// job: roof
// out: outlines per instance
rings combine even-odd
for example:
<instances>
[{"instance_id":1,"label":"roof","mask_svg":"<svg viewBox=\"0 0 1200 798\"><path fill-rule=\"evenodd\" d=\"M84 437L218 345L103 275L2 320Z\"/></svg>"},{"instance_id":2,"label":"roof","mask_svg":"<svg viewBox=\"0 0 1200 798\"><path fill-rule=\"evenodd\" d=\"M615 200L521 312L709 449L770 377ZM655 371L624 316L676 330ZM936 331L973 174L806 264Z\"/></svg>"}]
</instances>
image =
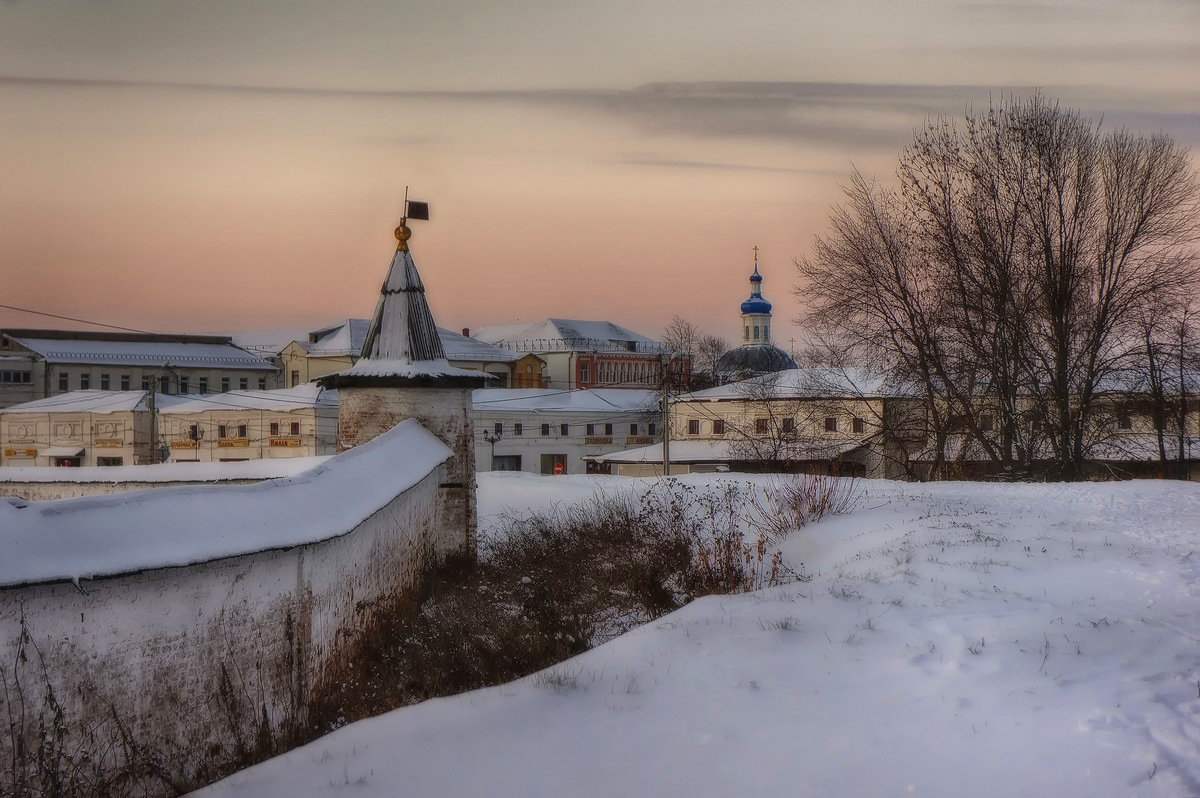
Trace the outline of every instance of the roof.
<instances>
[{"instance_id":1,"label":"roof","mask_svg":"<svg viewBox=\"0 0 1200 798\"><path fill-rule=\"evenodd\" d=\"M229 338L216 336L164 336L148 335L117 338L112 334L92 336L81 332L69 337L45 334L57 331L15 331L4 331L10 339L36 353L50 364L65 364L157 367L168 365L183 368L238 369L275 372L277 368L266 360L233 344Z\"/></svg>"},{"instance_id":2,"label":"roof","mask_svg":"<svg viewBox=\"0 0 1200 798\"><path fill-rule=\"evenodd\" d=\"M306 383L292 388L265 390L232 391L220 393L173 396L169 397L170 401L160 407L161 411L172 413L186 413L241 409L258 410L285 411L315 408L335 408L339 405L337 391L324 388L314 383Z\"/></svg>"},{"instance_id":3,"label":"roof","mask_svg":"<svg viewBox=\"0 0 1200 798\"><path fill-rule=\"evenodd\" d=\"M350 355L356 358L360 356L371 321L367 319L350 318L331 326L310 332L310 336L315 337L315 341L301 342L311 356L329 356Z\"/></svg>"},{"instance_id":4,"label":"roof","mask_svg":"<svg viewBox=\"0 0 1200 798\"><path fill-rule=\"evenodd\" d=\"M611 351L615 350L657 353L669 351L668 347L656 340L609 321L550 318L528 325L495 325L483 327L475 331L475 337L486 342L501 345L513 351L528 352L561 351Z\"/></svg>"},{"instance_id":5,"label":"roof","mask_svg":"<svg viewBox=\"0 0 1200 798\"><path fill-rule=\"evenodd\" d=\"M27 466L0 467L0 483L111 483L208 482L273 479L299 474L327 461L332 455L324 456L284 458L263 458L238 462L170 463L105 467L52 468Z\"/></svg>"},{"instance_id":6,"label":"roof","mask_svg":"<svg viewBox=\"0 0 1200 798\"><path fill-rule=\"evenodd\" d=\"M0 585L63 581L114 575L145 569L173 567L320 542L346 533L423 479L452 455L450 449L413 419L405 420L376 438L294 476L247 485L212 485L167 487L107 495L29 503L23 507L0 501Z\"/></svg>"},{"instance_id":7,"label":"roof","mask_svg":"<svg viewBox=\"0 0 1200 798\"><path fill-rule=\"evenodd\" d=\"M579 390L488 388L473 391L473 407L475 411L510 412L586 412L590 413L637 412L658 412L659 392L636 389L583 389Z\"/></svg>"},{"instance_id":8,"label":"roof","mask_svg":"<svg viewBox=\"0 0 1200 798\"><path fill-rule=\"evenodd\" d=\"M854 367L845 369L825 368L794 368L679 396L678 401L712 401L778 399L884 398L909 396L904 388L893 385L884 375L867 369Z\"/></svg>"},{"instance_id":9,"label":"roof","mask_svg":"<svg viewBox=\"0 0 1200 798\"><path fill-rule=\"evenodd\" d=\"M772 311L772 305L760 295L753 295L741 304L740 309L742 314L770 314Z\"/></svg>"},{"instance_id":10,"label":"roof","mask_svg":"<svg viewBox=\"0 0 1200 798\"><path fill-rule=\"evenodd\" d=\"M110 413L136 411L147 411L148 391L138 390L121 391L101 390L77 390L10 406L0 411L0 413ZM156 400L160 408L171 405L178 397L161 394L156 394Z\"/></svg>"},{"instance_id":11,"label":"roof","mask_svg":"<svg viewBox=\"0 0 1200 798\"><path fill-rule=\"evenodd\" d=\"M751 457L752 443L734 440L672 440L669 445L671 463L733 463L766 458ZM778 459L805 460L829 460L859 448L864 444L857 440L804 439L790 442L787 451ZM588 456L584 459L600 462L635 464L640 463L662 463L662 444L648 446L600 455Z\"/></svg>"},{"instance_id":12,"label":"roof","mask_svg":"<svg viewBox=\"0 0 1200 798\"><path fill-rule=\"evenodd\" d=\"M798 368L793 358L781 349L770 344L752 344L734 348L722 355L717 364L716 369L719 373L737 375L750 373L756 375L776 372Z\"/></svg>"},{"instance_id":13,"label":"roof","mask_svg":"<svg viewBox=\"0 0 1200 798\"><path fill-rule=\"evenodd\" d=\"M505 363L517 361L518 356L506 349L439 327L437 331L448 360Z\"/></svg>"}]
</instances>

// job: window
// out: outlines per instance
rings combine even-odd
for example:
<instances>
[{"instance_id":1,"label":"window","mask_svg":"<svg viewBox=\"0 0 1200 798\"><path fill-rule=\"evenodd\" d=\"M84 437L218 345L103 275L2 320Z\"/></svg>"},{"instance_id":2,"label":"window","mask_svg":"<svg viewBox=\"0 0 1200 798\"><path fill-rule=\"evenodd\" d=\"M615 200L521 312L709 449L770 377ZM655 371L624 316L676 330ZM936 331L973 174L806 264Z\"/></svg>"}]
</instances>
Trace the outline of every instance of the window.
<instances>
[{"instance_id":1,"label":"window","mask_svg":"<svg viewBox=\"0 0 1200 798\"><path fill-rule=\"evenodd\" d=\"M290 423L290 434L297 437L300 433L300 422L295 421Z\"/></svg>"},{"instance_id":2,"label":"window","mask_svg":"<svg viewBox=\"0 0 1200 798\"><path fill-rule=\"evenodd\" d=\"M541 423L541 436L550 436L551 425L548 423Z\"/></svg>"},{"instance_id":3,"label":"window","mask_svg":"<svg viewBox=\"0 0 1200 798\"><path fill-rule=\"evenodd\" d=\"M687 430L689 435L700 435L700 421L697 419L688 419L688 426Z\"/></svg>"},{"instance_id":4,"label":"window","mask_svg":"<svg viewBox=\"0 0 1200 798\"><path fill-rule=\"evenodd\" d=\"M648 435L653 436L656 434L656 423L648 423Z\"/></svg>"},{"instance_id":5,"label":"window","mask_svg":"<svg viewBox=\"0 0 1200 798\"><path fill-rule=\"evenodd\" d=\"M230 389L230 378L226 377L221 377L221 392L228 392Z\"/></svg>"},{"instance_id":6,"label":"window","mask_svg":"<svg viewBox=\"0 0 1200 798\"><path fill-rule=\"evenodd\" d=\"M197 424L190 424L188 432L188 438L194 441L198 440L200 436L199 433L199 428ZM223 426L222 429L221 427L223 437Z\"/></svg>"},{"instance_id":7,"label":"window","mask_svg":"<svg viewBox=\"0 0 1200 798\"><path fill-rule=\"evenodd\" d=\"M764 418L757 418L755 421L755 433L759 435L766 435L768 432L768 419Z\"/></svg>"},{"instance_id":8,"label":"window","mask_svg":"<svg viewBox=\"0 0 1200 798\"><path fill-rule=\"evenodd\" d=\"M859 417L854 417L852 424L852 429L854 433L865 433L865 422L863 418Z\"/></svg>"},{"instance_id":9,"label":"window","mask_svg":"<svg viewBox=\"0 0 1200 798\"><path fill-rule=\"evenodd\" d=\"M114 467L123 465L123 457L97 457L97 465L101 467Z\"/></svg>"},{"instance_id":10,"label":"window","mask_svg":"<svg viewBox=\"0 0 1200 798\"><path fill-rule=\"evenodd\" d=\"M90 374L86 373L80 375L80 390L86 390L90 388Z\"/></svg>"},{"instance_id":11,"label":"window","mask_svg":"<svg viewBox=\"0 0 1200 798\"><path fill-rule=\"evenodd\" d=\"M166 394L170 393L170 380L168 376L164 376L159 378L159 392Z\"/></svg>"},{"instance_id":12,"label":"window","mask_svg":"<svg viewBox=\"0 0 1200 798\"><path fill-rule=\"evenodd\" d=\"M782 424L782 430L784 434L789 434L795 432L795 418L784 418Z\"/></svg>"},{"instance_id":13,"label":"window","mask_svg":"<svg viewBox=\"0 0 1200 798\"><path fill-rule=\"evenodd\" d=\"M271 422L269 426L269 434L272 436L279 436L279 422Z\"/></svg>"},{"instance_id":14,"label":"window","mask_svg":"<svg viewBox=\"0 0 1200 798\"><path fill-rule=\"evenodd\" d=\"M513 427L513 436L522 436L523 432L523 424L520 422L514 422Z\"/></svg>"},{"instance_id":15,"label":"window","mask_svg":"<svg viewBox=\"0 0 1200 798\"><path fill-rule=\"evenodd\" d=\"M181 394L185 394L189 393L190 389L190 379L187 377L181 377L179 381L179 391Z\"/></svg>"},{"instance_id":16,"label":"window","mask_svg":"<svg viewBox=\"0 0 1200 798\"><path fill-rule=\"evenodd\" d=\"M146 391L150 391L150 378L144 375L141 379L141 390Z\"/></svg>"},{"instance_id":17,"label":"window","mask_svg":"<svg viewBox=\"0 0 1200 798\"><path fill-rule=\"evenodd\" d=\"M595 424L590 423L586 425L586 436L595 436Z\"/></svg>"},{"instance_id":18,"label":"window","mask_svg":"<svg viewBox=\"0 0 1200 798\"><path fill-rule=\"evenodd\" d=\"M744 328L744 340L749 341L749 327L747 326L745 327Z\"/></svg>"},{"instance_id":19,"label":"window","mask_svg":"<svg viewBox=\"0 0 1200 798\"><path fill-rule=\"evenodd\" d=\"M200 394L206 394L208 391L208 379L204 377L200 377L198 381L198 389Z\"/></svg>"},{"instance_id":20,"label":"window","mask_svg":"<svg viewBox=\"0 0 1200 798\"><path fill-rule=\"evenodd\" d=\"M247 377L243 377L239 379L239 389L244 391L248 389L249 382Z\"/></svg>"},{"instance_id":21,"label":"window","mask_svg":"<svg viewBox=\"0 0 1200 798\"><path fill-rule=\"evenodd\" d=\"M19 371L0 371L0 383L11 384L27 384L31 383L31 372Z\"/></svg>"},{"instance_id":22,"label":"window","mask_svg":"<svg viewBox=\"0 0 1200 798\"><path fill-rule=\"evenodd\" d=\"M266 378L261 376L258 380L258 390L266 390Z\"/></svg>"},{"instance_id":23,"label":"window","mask_svg":"<svg viewBox=\"0 0 1200 798\"><path fill-rule=\"evenodd\" d=\"M836 417L825 417L824 422L825 432L838 432L838 421Z\"/></svg>"},{"instance_id":24,"label":"window","mask_svg":"<svg viewBox=\"0 0 1200 798\"><path fill-rule=\"evenodd\" d=\"M69 391L69 375L65 373L59 373L59 392L65 392Z\"/></svg>"},{"instance_id":25,"label":"window","mask_svg":"<svg viewBox=\"0 0 1200 798\"><path fill-rule=\"evenodd\" d=\"M1132 428L1132 423L1130 415L1126 413L1120 413L1117 417L1117 425L1119 429L1128 430Z\"/></svg>"},{"instance_id":26,"label":"window","mask_svg":"<svg viewBox=\"0 0 1200 798\"><path fill-rule=\"evenodd\" d=\"M569 436L569 425L565 423L560 424L559 431L561 436Z\"/></svg>"},{"instance_id":27,"label":"window","mask_svg":"<svg viewBox=\"0 0 1200 798\"><path fill-rule=\"evenodd\" d=\"M712 422L713 433L716 435L723 435L725 432L725 421L722 419L717 419Z\"/></svg>"},{"instance_id":28,"label":"window","mask_svg":"<svg viewBox=\"0 0 1200 798\"><path fill-rule=\"evenodd\" d=\"M760 327L757 325L753 325L753 339L757 341L760 339Z\"/></svg>"},{"instance_id":29,"label":"window","mask_svg":"<svg viewBox=\"0 0 1200 798\"><path fill-rule=\"evenodd\" d=\"M769 340L769 323L768 325L764 325L763 330L763 337L764 341Z\"/></svg>"},{"instance_id":30,"label":"window","mask_svg":"<svg viewBox=\"0 0 1200 798\"><path fill-rule=\"evenodd\" d=\"M993 419L991 414L980 414L979 423L980 431L989 432L993 430Z\"/></svg>"},{"instance_id":31,"label":"window","mask_svg":"<svg viewBox=\"0 0 1200 798\"><path fill-rule=\"evenodd\" d=\"M294 387L298 386L299 382L299 370L291 370L291 380L290 387Z\"/></svg>"},{"instance_id":32,"label":"window","mask_svg":"<svg viewBox=\"0 0 1200 798\"><path fill-rule=\"evenodd\" d=\"M131 377L127 374L122 374L120 380L120 389L124 391L130 390L131 381Z\"/></svg>"},{"instance_id":33,"label":"window","mask_svg":"<svg viewBox=\"0 0 1200 798\"><path fill-rule=\"evenodd\" d=\"M609 423L605 423L605 429L604 434L607 436L611 436L613 433L613 424Z\"/></svg>"},{"instance_id":34,"label":"window","mask_svg":"<svg viewBox=\"0 0 1200 798\"><path fill-rule=\"evenodd\" d=\"M580 364L579 377L579 381L582 383L586 383L590 382L590 369L589 364Z\"/></svg>"},{"instance_id":35,"label":"window","mask_svg":"<svg viewBox=\"0 0 1200 798\"><path fill-rule=\"evenodd\" d=\"M493 428L494 434L499 435L503 434L503 422L494 422Z\"/></svg>"},{"instance_id":36,"label":"window","mask_svg":"<svg viewBox=\"0 0 1200 798\"><path fill-rule=\"evenodd\" d=\"M629 434L632 436L638 436L638 424L632 423L630 425Z\"/></svg>"},{"instance_id":37,"label":"window","mask_svg":"<svg viewBox=\"0 0 1200 798\"><path fill-rule=\"evenodd\" d=\"M238 438L247 438L247 425L238 425Z\"/></svg>"},{"instance_id":38,"label":"window","mask_svg":"<svg viewBox=\"0 0 1200 798\"><path fill-rule=\"evenodd\" d=\"M226 425L218 425L218 437L222 439L227 438L227 429Z\"/></svg>"},{"instance_id":39,"label":"window","mask_svg":"<svg viewBox=\"0 0 1200 798\"><path fill-rule=\"evenodd\" d=\"M110 375L106 373L102 373L100 376L100 388L103 390L110 390Z\"/></svg>"}]
</instances>

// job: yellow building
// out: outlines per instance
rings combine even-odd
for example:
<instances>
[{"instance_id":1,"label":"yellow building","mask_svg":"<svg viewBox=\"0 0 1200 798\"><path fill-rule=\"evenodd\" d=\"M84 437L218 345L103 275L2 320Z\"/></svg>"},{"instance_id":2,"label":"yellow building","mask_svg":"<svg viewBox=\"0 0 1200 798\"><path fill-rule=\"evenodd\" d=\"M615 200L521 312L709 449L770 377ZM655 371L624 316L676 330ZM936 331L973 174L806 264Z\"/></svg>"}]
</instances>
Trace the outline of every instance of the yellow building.
<instances>
[{"instance_id":1,"label":"yellow building","mask_svg":"<svg viewBox=\"0 0 1200 798\"><path fill-rule=\"evenodd\" d=\"M150 462L151 449L149 392L85 390L67 393L16 405L0 411L0 464L7 466L59 466L72 467L136 465Z\"/></svg>"}]
</instances>

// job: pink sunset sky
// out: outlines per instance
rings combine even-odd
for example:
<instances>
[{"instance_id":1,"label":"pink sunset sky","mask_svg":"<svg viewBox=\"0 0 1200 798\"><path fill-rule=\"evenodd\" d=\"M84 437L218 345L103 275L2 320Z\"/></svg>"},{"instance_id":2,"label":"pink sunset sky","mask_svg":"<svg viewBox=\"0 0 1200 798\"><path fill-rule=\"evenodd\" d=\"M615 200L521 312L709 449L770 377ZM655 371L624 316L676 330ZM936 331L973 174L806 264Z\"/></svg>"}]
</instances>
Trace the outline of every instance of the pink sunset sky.
<instances>
[{"instance_id":1,"label":"pink sunset sky","mask_svg":"<svg viewBox=\"0 0 1200 798\"><path fill-rule=\"evenodd\" d=\"M1034 86L1111 124L1166 132L1195 150L1200 144L1200 3L732 2L361 2L282 0L72 2L0 1L0 303L142 329L189 332L314 328L348 316L369 316L392 251L404 188L431 205L432 221L413 223L412 248L440 325L452 328L560 317L609 319L656 337L675 313L733 340L755 245L759 246L767 296L776 306L776 342L786 347L803 304L792 261L807 253L853 164L887 180L899 150L924 118ZM79 327L66 322L0 309L0 326Z\"/></svg>"}]
</instances>

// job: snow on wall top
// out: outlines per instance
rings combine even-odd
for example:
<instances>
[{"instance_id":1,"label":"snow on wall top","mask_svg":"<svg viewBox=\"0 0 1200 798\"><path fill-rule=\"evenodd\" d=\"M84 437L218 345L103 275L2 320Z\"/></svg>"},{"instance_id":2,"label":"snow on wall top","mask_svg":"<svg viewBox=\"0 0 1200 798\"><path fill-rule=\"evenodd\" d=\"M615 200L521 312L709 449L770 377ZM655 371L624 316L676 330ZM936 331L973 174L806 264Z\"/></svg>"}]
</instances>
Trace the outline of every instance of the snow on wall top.
<instances>
[{"instance_id":1,"label":"snow on wall top","mask_svg":"<svg viewBox=\"0 0 1200 798\"><path fill-rule=\"evenodd\" d=\"M473 391L473 407L474 411L513 412L598 412L628 411L658 412L659 392L639 389L594 389L566 390L529 388L525 389L485 388Z\"/></svg>"},{"instance_id":2,"label":"snow on wall top","mask_svg":"<svg viewBox=\"0 0 1200 798\"><path fill-rule=\"evenodd\" d=\"M717 463L758 459L744 445L738 449L733 441L673 440L670 444L670 458L673 463ZM831 459L851 451L863 445L859 440L830 440L809 438L786 442L781 448L780 458L800 460L820 460ZM660 443L647 446L599 455L589 456L584 459L600 462L621 463L662 463L662 447Z\"/></svg>"},{"instance_id":3,"label":"snow on wall top","mask_svg":"<svg viewBox=\"0 0 1200 798\"><path fill-rule=\"evenodd\" d=\"M54 468L26 466L12 467L0 467L0 483L104 483L213 482L258 479L272 479L300 474L329 460L331 456L283 458L266 458L236 462L170 463L105 467Z\"/></svg>"},{"instance_id":4,"label":"snow on wall top","mask_svg":"<svg viewBox=\"0 0 1200 798\"><path fill-rule=\"evenodd\" d=\"M411 488L452 455L450 449L411 418L377 438L298 475L250 485L214 485L169 487L102 496L29 503L24 509L0 501L0 586L109 576L149 568L174 567L279 548L310 544L345 534L404 491Z\"/></svg>"},{"instance_id":5,"label":"snow on wall top","mask_svg":"<svg viewBox=\"0 0 1200 798\"><path fill-rule=\"evenodd\" d=\"M452 367L446 359L418 361L414 362L398 359L385 359L371 358L361 359L350 368L331 376L385 378L392 377L409 378L444 377L465 377L481 382L496 378L481 372Z\"/></svg>"},{"instance_id":6,"label":"snow on wall top","mask_svg":"<svg viewBox=\"0 0 1200 798\"><path fill-rule=\"evenodd\" d=\"M173 400L166 406L160 405L160 409L174 413L185 413L240 409L282 411L316 408L338 408L338 391L323 388L314 383L308 383L291 388L266 390L229 391L221 393L189 395L185 397L169 397Z\"/></svg>"},{"instance_id":7,"label":"snow on wall top","mask_svg":"<svg viewBox=\"0 0 1200 798\"><path fill-rule=\"evenodd\" d=\"M180 342L77 339L42 339L30 337L13 337L12 340L42 356L47 362L58 364L94 364L140 366L160 366L164 364L186 368L242 369L274 372L277 368L263 359L232 344Z\"/></svg>"}]
</instances>

